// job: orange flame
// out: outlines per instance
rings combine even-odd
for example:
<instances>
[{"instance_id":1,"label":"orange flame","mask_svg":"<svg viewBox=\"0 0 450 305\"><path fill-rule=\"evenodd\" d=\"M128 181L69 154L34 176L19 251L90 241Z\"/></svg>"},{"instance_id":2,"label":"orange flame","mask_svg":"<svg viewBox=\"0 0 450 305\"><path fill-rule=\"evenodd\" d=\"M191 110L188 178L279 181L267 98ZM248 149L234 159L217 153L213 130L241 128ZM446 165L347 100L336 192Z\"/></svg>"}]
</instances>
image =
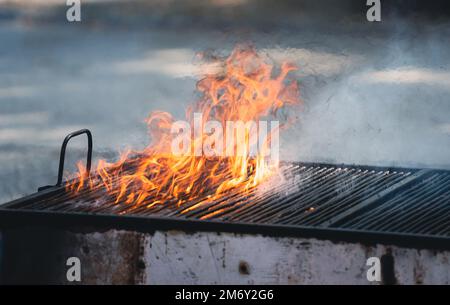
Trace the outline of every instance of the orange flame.
<instances>
[{"instance_id":1,"label":"orange flame","mask_svg":"<svg viewBox=\"0 0 450 305\"><path fill-rule=\"evenodd\" d=\"M139 152L128 151L122 154L119 161L112 164L100 159L96 168L96 174L87 177L85 168L80 165L76 178L67 183L66 189L72 192L78 192L86 187L90 189L104 188L114 199L116 203L123 202L140 206L144 204L149 207L174 201L179 205L187 201L202 198L214 200L220 197L228 190L237 188L243 191L255 186L273 173L276 166L266 161L266 151L259 151L255 157L247 154L225 157L219 156L209 157L192 154L182 155L174 155L170 150L175 135L170 131L175 120L168 112L152 112L146 120L152 141L148 147ZM196 84L201 96L200 100L187 109L186 119L193 124L193 113L200 113L203 125L208 121L218 121L225 127L226 121L257 121L269 117L279 117L281 108L287 105L295 105L300 103L297 82L288 79L288 73L296 69L293 64L283 63L277 70L251 47L237 47L230 56L221 62L223 69L221 73L207 75ZM208 135L194 135L190 144L191 152L198 148ZM244 147L252 144L247 133ZM285 128L289 122L285 121L279 128ZM270 134L265 141L270 141ZM267 150L267 144L262 146Z\"/></svg>"}]
</instances>

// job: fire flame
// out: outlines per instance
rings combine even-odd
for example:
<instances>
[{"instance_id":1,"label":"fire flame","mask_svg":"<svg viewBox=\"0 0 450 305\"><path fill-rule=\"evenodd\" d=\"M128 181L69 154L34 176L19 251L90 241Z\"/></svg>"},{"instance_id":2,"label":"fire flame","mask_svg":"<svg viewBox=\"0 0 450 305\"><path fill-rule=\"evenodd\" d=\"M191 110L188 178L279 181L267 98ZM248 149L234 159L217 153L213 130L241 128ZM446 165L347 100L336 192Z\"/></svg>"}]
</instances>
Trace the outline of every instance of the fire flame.
<instances>
[{"instance_id":1,"label":"fire flame","mask_svg":"<svg viewBox=\"0 0 450 305\"><path fill-rule=\"evenodd\" d=\"M93 189L104 189L117 203L122 202L139 206L145 205L149 207L174 201L179 205L185 202L201 198L215 200L231 189L247 190L255 186L274 173L276 166L266 160L265 152L260 150L256 156L243 155L222 157L218 156L174 155L170 150L174 135L170 132L175 120L169 113L158 111L150 114L146 121L152 141L143 151L126 151L117 162L111 164L102 159L97 164L95 174L88 175L81 162L77 164L79 170L65 186L68 191L76 193L86 188ZM193 113L201 113L203 123L213 120L224 124L228 121L258 121L267 117L279 117L282 108L287 105L295 105L300 103L297 82L288 78L289 72L297 69L293 64L283 63L279 67L275 67L250 47L237 46L229 57L221 60L222 72L206 75L197 84L197 89L202 97L186 110L186 118L191 123L193 119ZM202 142L207 135L194 136L191 144L192 148ZM283 130L290 122L287 118L280 126ZM248 135L244 140L249 141Z\"/></svg>"}]
</instances>

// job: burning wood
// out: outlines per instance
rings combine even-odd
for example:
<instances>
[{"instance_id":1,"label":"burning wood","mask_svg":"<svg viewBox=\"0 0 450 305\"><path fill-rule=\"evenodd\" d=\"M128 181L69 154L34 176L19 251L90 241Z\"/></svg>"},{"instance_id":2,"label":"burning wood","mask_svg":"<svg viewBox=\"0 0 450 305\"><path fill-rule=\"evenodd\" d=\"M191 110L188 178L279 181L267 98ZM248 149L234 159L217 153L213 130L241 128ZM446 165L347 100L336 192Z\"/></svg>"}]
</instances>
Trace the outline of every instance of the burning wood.
<instances>
[{"instance_id":1,"label":"burning wood","mask_svg":"<svg viewBox=\"0 0 450 305\"><path fill-rule=\"evenodd\" d=\"M205 198L212 201L224 196L225 192L234 189L245 192L274 174L278 166L278 158L267 158L269 153L275 154L279 130L287 127L292 121L286 116L282 116L282 107L300 104L297 82L289 78L289 73L297 68L292 64L284 63L277 69L251 47L237 47L228 58L222 60L223 72L214 74L207 74L197 83L197 89L201 94L201 98L186 110L186 122L175 121L171 114L159 111L151 113L147 120L152 143L141 152L131 151L124 153L116 163L107 163L104 159L98 162L95 175L88 176L84 167L79 163L79 171L75 179L68 183L66 189L75 193L86 187L91 189L104 188L116 203L123 201L138 206L145 205L149 207L170 202L180 205L186 202ZM271 124L271 130L267 133L267 124L262 119L283 117L283 123ZM129 163L135 164L132 171L126 170Z\"/></svg>"}]
</instances>

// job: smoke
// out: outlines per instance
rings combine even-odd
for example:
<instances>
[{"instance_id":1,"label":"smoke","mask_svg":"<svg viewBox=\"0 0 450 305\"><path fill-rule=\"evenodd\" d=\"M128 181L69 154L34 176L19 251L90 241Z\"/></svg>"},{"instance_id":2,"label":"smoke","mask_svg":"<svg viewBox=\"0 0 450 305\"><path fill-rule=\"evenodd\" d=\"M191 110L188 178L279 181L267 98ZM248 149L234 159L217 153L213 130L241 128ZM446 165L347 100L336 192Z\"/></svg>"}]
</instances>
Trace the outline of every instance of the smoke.
<instances>
[{"instance_id":1,"label":"smoke","mask_svg":"<svg viewBox=\"0 0 450 305\"><path fill-rule=\"evenodd\" d=\"M450 92L449 47L447 40L449 28L447 23L433 23L422 20L406 20L396 15L396 22L391 22L375 31L369 32L365 38L366 45L358 44L358 39L347 35L340 35L340 45L345 45L345 50L339 49L338 44L331 48L329 59L330 66L337 67L332 75L321 73L303 75L302 89L306 92L304 97L307 107L294 131L285 137L282 142L282 156L290 160L323 161L337 163L349 163L391 166L401 166L450 167L450 102L448 98ZM340 61L334 55L341 53L346 59L341 67L335 63Z\"/></svg>"}]
</instances>

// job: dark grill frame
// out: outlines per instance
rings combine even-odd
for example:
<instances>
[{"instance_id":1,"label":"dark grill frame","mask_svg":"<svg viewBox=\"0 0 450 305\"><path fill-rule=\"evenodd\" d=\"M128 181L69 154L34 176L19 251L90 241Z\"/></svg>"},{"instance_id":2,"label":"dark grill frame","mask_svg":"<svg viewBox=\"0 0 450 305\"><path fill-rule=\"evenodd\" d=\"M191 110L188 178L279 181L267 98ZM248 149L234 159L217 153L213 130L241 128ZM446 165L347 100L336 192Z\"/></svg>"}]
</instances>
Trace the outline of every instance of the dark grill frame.
<instances>
[{"instance_id":1,"label":"dark grill frame","mask_svg":"<svg viewBox=\"0 0 450 305\"><path fill-rule=\"evenodd\" d=\"M345 210L343 214L334 215L332 225L293 225L281 223L259 222L255 223L238 220L216 219L201 220L194 218L183 218L168 214L164 215L117 215L80 211L28 210L24 207L30 204L44 206L48 199L56 195L60 196L65 193L64 187L55 186L23 198L15 200L0 207L0 226L9 228L13 227L34 226L56 227L72 230L92 228L105 230L110 229L118 229L133 230L143 232L153 232L157 230L181 230L189 232L205 231L224 232L248 234L259 234L278 237L285 236L325 239L335 241L359 242L367 245L381 243L415 248L450 249L450 240L448 236L377 230L371 230L351 225L356 221L363 218L365 214L372 212L371 208L387 195L394 200L396 195L408 190L408 185L414 186L429 178L439 174L450 175L449 171L433 170L401 169L347 166L343 165L308 164L302 163L303 166L315 167L356 168L360 170L389 170L395 172L411 172L407 180L405 179L386 190L384 195L376 194L356 207ZM392 201L386 200L383 204L375 206L379 208ZM248 209L252 206L251 202L247 202L239 208L248 204ZM258 202L255 202L252 209L258 209ZM441 215L447 219L450 215Z\"/></svg>"}]
</instances>

